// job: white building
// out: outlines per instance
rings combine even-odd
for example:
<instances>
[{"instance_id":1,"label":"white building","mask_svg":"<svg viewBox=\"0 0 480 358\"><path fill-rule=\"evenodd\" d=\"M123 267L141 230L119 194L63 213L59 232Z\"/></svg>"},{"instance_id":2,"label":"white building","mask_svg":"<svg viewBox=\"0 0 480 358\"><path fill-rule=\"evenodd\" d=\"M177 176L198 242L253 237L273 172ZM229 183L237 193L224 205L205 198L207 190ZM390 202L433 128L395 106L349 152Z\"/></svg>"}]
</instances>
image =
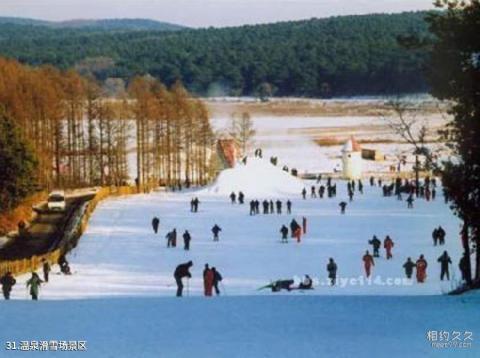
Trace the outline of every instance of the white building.
<instances>
[{"instance_id":1,"label":"white building","mask_svg":"<svg viewBox=\"0 0 480 358\"><path fill-rule=\"evenodd\" d=\"M355 180L353 179L360 179L362 176L362 154L360 146L353 136L343 145L342 151L343 175L345 179Z\"/></svg>"}]
</instances>

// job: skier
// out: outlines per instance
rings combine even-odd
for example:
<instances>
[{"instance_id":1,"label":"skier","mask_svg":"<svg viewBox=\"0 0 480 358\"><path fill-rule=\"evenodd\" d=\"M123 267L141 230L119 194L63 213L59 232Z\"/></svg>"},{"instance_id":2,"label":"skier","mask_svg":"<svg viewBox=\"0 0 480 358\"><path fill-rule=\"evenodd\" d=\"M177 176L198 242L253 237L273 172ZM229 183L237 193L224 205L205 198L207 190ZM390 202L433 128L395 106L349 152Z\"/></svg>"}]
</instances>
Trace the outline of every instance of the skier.
<instances>
[{"instance_id":1,"label":"skier","mask_svg":"<svg viewBox=\"0 0 480 358\"><path fill-rule=\"evenodd\" d=\"M422 254L416 262L416 274L417 282L422 283L425 281L426 277L426 271L428 264L426 260L424 259L424 255Z\"/></svg>"},{"instance_id":2,"label":"skier","mask_svg":"<svg viewBox=\"0 0 480 358\"><path fill-rule=\"evenodd\" d=\"M407 208L413 209L413 203L414 201L413 196L411 193L407 199Z\"/></svg>"},{"instance_id":3,"label":"skier","mask_svg":"<svg viewBox=\"0 0 480 358\"><path fill-rule=\"evenodd\" d=\"M51 270L51 268L49 262L44 259L42 259L43 266L42 264L44 280L46 282L50 281L49 280L49 274Z\"/></svg>"},{"instance_id":4,"label":"skier","mask_svg":"<svg viewBox=\"0 0 480 358\"><path fill-rule=\"evenodd\" d=\"M255 201L251 200L253 201L250 201L250 213L251 217L253 215L255 215Z\"/></svg>"},{"instance_id":5,"label":"skier","mask_svg":"<svg viewBox=\"0 0 480 358\"><path fill-rule=\"evenodd\" d=\"M439 229L435 228L432 233L432 235L434 246L437 246L438 242L438 230Z\"/></svg>"},{"instance_id":6,"label":"skier","mask_svg":"<svg viewBox=\"0 0 480 358\"><path fill-rule=\"evenodd\" d=\"M373 257L370 255L368 249L362 259L364 263L364 267L367 279L369 276L370 278L371 271L371 267L375 265Z\"/></svg>"},{"instance_id":7,"label":"skier","mask_svg":"<svg viewBox=\"0 0 480 358\"><path fill-rule=\"evenodd\" d=\"M325 190L325 186L321 185L319 189L319 197L322 199L324 196Z\"/></svg>"},{"instance_id":8,"label":"skier","mask_svg":"<svg viewBox=\"0 0 480 358\"><path fill-rule=\"evenodd\" d=\"M468 272L468 268L467 257L464 252L462 257L459 262L459 268L461 272L463 281L466 281Z\"/></svg>"},{"instance_id":9,"label":"skier","mask_svg":"<svg viewBox=\"0 0 480 358\"><path fill-rule=\"evenodd\" d=\"M282 214L282 202L279 200L277 200L276 203L276 208L277 214Z\"/></svg>"},{"instance_id":10,"label":"skier","mask_svg":"<svg viewBox=\"0 0 480 358\"><path fill-rule=\"evenodd\" d=\"M274 203L271 199L269 203L270 214L274 214Z\"/></svg>"},{"instance_id":11,"label":"skier","mask_svg":"<svg viewBox=\"0 0 480 358\"><path fill-rule=\"evenodd\" d=\"M10 293L12 289L12 288L16 283L16 281L11 272L8 272L0 278L0 283L2 286L2 290L5 300L9 300L10 298Z\"/></svg>"},{"instance_id":12,"label":"skier","mask_svg":"<svg viewBox=\"0 0 480 358\"><path fill-rule=\"evenodd\" d=\"M290 224L290 229L292 239L294 236L295 238L295 232L299 226L299 225L295 219L292 219L291 223Z\"/></svg>"},{"instance_id":13,"label":"skier","mask_svg":"<svg viewBox=\"0 0 480 358\"><path fill-rule=\"evenodd\" d=\"M194 212L195 206L195 200L192 198L190 202L190 211L193 212Z\"/></svg>"},{"instance_id":14,"label":"skier","mask_svg":"<svg viewBox=\"0 0 480 358\"><path fill-rule=\"evenodd\" d=\"M334 260L333 258L329 258L329 262L327 265L328 277L330 280L331 285L334 286L336 282L336 279L337 265Z\"/></svg>"},{"instance_id":15,"label":"skier","mask_svg":"<svg viewBox=\"0 0 480 358\"><path fill-rule=\"evenodd\" d=\"M172 245L172 238L173 234L171 230L170 232L167 233L165 237L167 240L167 248L171 247Z\"/></svg>"},{"instance_id":16,"label":"skier","mask_svg":"<svg viewBox=\"0 0 480 358\"><path fill-rule=\"evenodd\" d=\"M213 239L213 241L219 241L219 232L223 230L216 224L212 227L212 229L211 230L214 236Z\"/></svg>"},{"instance_id":17,"label":"skier","mask_svg":"<svg viewBox=\"0 0 480 358\"><path fill-rule=\"evenodd\" d=\"M349 200L351 203L353 200L354 193L353 190L350 189L348 192Z\"/></svg>"},{"instance_id":18,"label":"skier","mask_svg":"<svg viewBox=\"0 0 480 358\"><path fill-rule=\"evenodd\" d=\"M372 239L367 242L371 245L372 245L373 249L373 256L375 257L379 257L379 250L381 246L381 241L374 235Z\"/></svg>"},{"instance_id":19,"label":"skier","mask_svg":"<svg viewBox=\"0 0 480 358\"><path fill-rule=\"evenodd\" d=\"M195 213L198 212L198 209L200 201L199 201L198 197L194 197L196 198L193 201L193 209L195 210L193 210Z\"/></svg>"},{"instance_id":20,"label":"skier","mask_svg":"<svg viewBox=\"0 0 480 358\"><path fill-rule=\"evenodd\" d=\"M66 259L65 254L64 254L59 257L58 262L57 262L60 267L61 272L66 275L70 275L71 273L71 272L68 261Z\"/></svg>"},{"instance_id":21,"label":"skier","mask_svg":"<svg viewBox=\"0 0 480 358\"><path fill-rule=\"evenodd\" d=\"M241 190L238 194L238 198L239 204L242 204L243 206L244 202L244 197L245 197L242 191Z\"/></svg>"},{"instance_id":22,"label":"skier","mask_svg":"<svg viewBox=\"0 0 480 358\"><path fill-rule=\"evenodd\" d=\"M303 282L300 283L298 289L302 290L309 289L313 289L313 282L309 275L307 274L306 274L304 279Z\"/></svg>"},{"instance_id":23,"label":"skier","mask_svg":"<svg viewBox=\"0 0 480 358\"><path fill-rule=\"evenodd\" d=\"M315 198L317 197L316 193L316 189L315 186L311 186L311 198Z\"/></svg>"},{"instance_id":24,"label":"skier","mask_svg":"<svg viewBox=\"0 0 480 358\"><path fill-rule=\"evenodd\" d=\"M190 234L188 230L186 230L183 235L184 243L184 250L188 251L190 248L191 235Z\"/></svg>"},{"instance_id":25,"label":"skier","mask_svg":"<svg viewBox=\"0 0 480 358\"><path fill-rule=\"evenodd\" d=\"M394 246L394 243L392 239L387 235L384 241L384 247L386 251L386 256L387 260L393 258L391 251Z\"/></svg>"},{"instance_id":26,"label":"skier","mask_svg":"<svg viewBox=\"0 0 480 358\"><path fill-rule=\"evenodd\" d=\"M444 251L442 255L436 260L441 263L441 273L440 277L441 281L443 281L445 275L447 278L447 280L450 280L449 275L449 264L453 263L452 262L451 259L448 254L447 251Z\"/></svg>"},{"instance_id":27,"label":"skier","mask_svg":"<svg viewBox=\"0 0 480 358\"><path fill-rule=\"evenodd\" d=\"M303 188L302 192L301 195L302 193L302 197L305 201L306 197L306 194L307 192L305 188Z\"/></svg>"},{"instance_id":28,"label":"skier","mask_svg":"<svg viewBox=\"0 0 480 358\"><path fill-rule=\"evenodd\" d=\"M208 268L208 265L206 265L206 267L203 273L204 282L205 296L209 297L212 296L212 292L214 280L214 274L212 270Z\"/></svg>"},{"instance_id":29,"label":"skier","mask_svg":"<svg viewBox=\"0 0 480 358\"><path fill-rule=\"evenodd\" d=\"M152 227L155 234L159 233L158 232L160 221L161 220L157 217L154 217L152 220Z\"/></svg>"},{"instance_id":30,"label":"skier","mask_svg":"<svg viewBox=\"0 0 480 358\"><path fill-rule=\"evenodd\" d=\"M282 236L282 243L288 243L288 228L284 225L283 224L280 230L280 232Z\"/></svg>"},{"instance_id":31,"label":"skier","mask_svg":"<svg viewBox=\"0 0 480 358\"><path fill-rule=\"evenodd\" d=\"M291 212L292 204L290 200L289 199L286 203L287 207L287 214L291 214Z\"/></svg>"},{"instance_id":32,"label":"skier","mask_svg":"<svg viewBox=\"0 0 480 358\"><path fill-rule=\"evenodd\" d=\"M177 239L177 235L176 228L174 228L172 232L171 240L171 244L174 248L176 247Z\"/></svg>"},{"instance_id":33,"label":"skier","mask_svg":"<svg viewBox=\"0 0 480 358\"><path fill-rule=\"evenodd\" d=\"M294 280L278 280L266 286L260 288L260 289L267 288L271 288L272 292L278 292L284 289L288 291L290 291L292 290L291 286L294 282Z\"/></svg>"},{"instance_id":34,"label":"skier","mask_svg":"<svg viewBox=\"0 0 480 358\"><path fill-rule=\"evenodd\" d=\"M413 272L413 268L417 267L416 266L416 264L412 261L410 257L408 257L406 262L403 265L403 267L405 270L406 277L410 280Z\"/></svg>"},{"instance_id":35,"label":"skier","mask_svg":"<svg viewBox=\"0 0 480 358\"><path fill-rule=\"evenodd\" d=\"M440 226L439 226L437 230L438 234L438 239L439 245L444 245L445 243L445 239L446 233L444 229Z\"/></svg>"},{"instance_id":36,"label":"skier","mask_svg":"<svg viewBox=\"0 0 480 358\"><path fill-rule=\"evenodd\" d=\"M358 188L360 193L363 194L363 184L361 180L358 180Z\"/></svg>"},{"instance_id":37,"label":"skier","mask_svg":"<svg viewBox=\"0 0 480 358\"><path fill-rule=\"evenodd\" d=\"M40 278L36 272L32 272L32 276L31 277L26 283L27 289L30 285L30 290L29 292L32 298L32 300L38 300L39 289L41 285L43 282Z\"/></svg>"},{"instance_id":38,"label":"skier","mask_svg":"<svg viewBox=\"0 0 480 358\"><path fill-rule=\"evenodd\" d=\"M266 200L265 199L262 203L263 210L263 214L268 214L269 212L269 202Z\"/></svg>"},{"instance_id":39,"label":"skier","mask_svg":"<svg viewBox=\"0 0 480 358\"><path fill-rule=\"evenodd\" d=\"M347 203L343 201L339 203L339 205L341 208L341 214L345 214L345 210L347 205Z\"/></svg>"},{"instance_id":40,"label":"skier","mask_svg":"<svg viewBox=\"0 0 480 358\"><path fill-rule=\"evenodd\" d=\"M307 219L308 218L304 217L302 219L302 226L303 234L305 235L307 232Z\"/></svg>"},{"instance_id":41,"label":"skier","mask_svg":"<svg viewBox=\"0 0 480 358\"><path fill-rule=\"evenodd\" d=\"M181 297L182 296L184 285L183 287L182 278L186 277L190 278L192 277L190 271L189 273L189 269L193 266L193 262L191 261L186 262L188 263L181 264L177 266L174 272L174 276L177 286L177 291L176 295L177 297Z\"/></svg>"},{"instance_id":42,"label":"skier","mask_svg":"<svg viewBox=\"0 0 480 358\"><path fill-rule=\"evenodd\" d=\"M211 271L213 272L213 285L216 295L220 295L220 291L218 286L219 282L221 282L223 278L222 278L221 274L217 271L215 267L212 267Z\"/></svg>"},{"instance_id":43,"label":"skier","mask_svg":"<svg viewBox=\"0 0 480 358\"><path fill-rule=\"evenodd\" d=\"M230 195L231 203L234 204L236 203L236 195L233 191Z\"/></svg>"},{"instance_id":44,"label":"skier","mask_svg":"<svg viewBox=\"0 0 480 358\"><path fill-rule=\"evenodd\" d=\"M259 200L255 200L255 214L260 214L260 204Z\"/></svg>"}]
</instances>

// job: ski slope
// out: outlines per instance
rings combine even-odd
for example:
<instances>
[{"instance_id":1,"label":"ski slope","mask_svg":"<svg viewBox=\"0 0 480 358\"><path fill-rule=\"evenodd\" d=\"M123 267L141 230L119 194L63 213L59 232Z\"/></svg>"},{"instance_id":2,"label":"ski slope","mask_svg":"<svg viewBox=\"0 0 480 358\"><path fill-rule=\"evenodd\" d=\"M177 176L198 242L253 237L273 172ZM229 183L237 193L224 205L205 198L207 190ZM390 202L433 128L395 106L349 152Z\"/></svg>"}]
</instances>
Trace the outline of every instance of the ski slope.
<instances>
[{"instance_id":1,"label":"ski slope","mask_svg":"<svg viewBox=\"0 0 480 358\"><path fill-rule=\"evenodd\" d=\"M356 194L353 202L348 204L346 214L341 216L338 203L347 199L345 182L337 181L338 193L336 198L312 199L302 200L300 190L313 184L290 176L265 160L251 158L248 162L222 174L212 186L195 192L156 193L109 199L99 204L79 245L68 258L74 274L70 276L53 275L51 282L42 288L41 299L69 299L129 296L175 296L173 272L177 264L192 260L194 264L188 290L190 296L201 296L203 292L202 272L205 262L215 267L223 274L222 291L228 295L273 295L269 290L256 290L276 279L295 279L297 284L306 273L314 278L316 289L308 292L291 291L292 295L435 295L448 292L459 279L458 264L461 247L458 241L459 223L439 194L435 201L416 200L414 209L407 209L406 201L398 201L395 197L383 198L380 187L371 187L365 182L364 194ZM364 277L362 257L366 250L373 251L368 242L375 233L382 241L387 234L394 239L393 260L386 261L384 249L376 260L371 281ZM293 215L249 215L248 201L281 198L284 202L288 196L293 202ZM402 266L408 256L415 260L423 253L429 264L426 283L422 284L406 279ZM279 231L282 223L288 226L293 217L300 223L303 216L308 220L307 234L299 244L291 240L288 244L281 244ZM440 265L436 260L447 249L452 259L452 281L439 281ZM329 257L333 257L338 265L339 284L335 287L328 287L326 266ZM447 233L446 246L434 248L430 232L441 224ZM246 193L246 205L232 205L228 197L229 191L241 189ZM174 228L178 231L178 248L166 248L165 234ZM184 251L181 235L187 228L192 236L191 251ZM199 213L190 213L190 199L197 195L201 201ZM216 222L222 229L219 242L213 242L210 229ZM154 235L150 222L155 215L161 219L160 234ZM13 299L27 298L24 289L12 292ZM21 288L26 277L19 279Z\"/></svg>"}]
</instances>

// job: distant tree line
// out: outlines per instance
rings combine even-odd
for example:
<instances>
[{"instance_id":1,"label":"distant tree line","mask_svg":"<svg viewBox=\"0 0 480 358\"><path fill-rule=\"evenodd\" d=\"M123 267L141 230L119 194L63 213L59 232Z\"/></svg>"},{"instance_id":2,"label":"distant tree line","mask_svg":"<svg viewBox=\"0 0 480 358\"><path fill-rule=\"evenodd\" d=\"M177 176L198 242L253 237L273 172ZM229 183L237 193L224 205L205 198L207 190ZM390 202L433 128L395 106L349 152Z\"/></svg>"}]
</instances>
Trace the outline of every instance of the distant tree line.
<instances>
[{"instance_id":1,"label":"distant tree line","mask_svg":"<svg viewBox=\"0 0 480 358\"><path fill-rule=\"evenodd\" d=\"M397 39L403 36L416 36L421 38L430 36L425 20L426 12L411 13L336 17L331 18L219 29L212 28L193 30L187 29L174 32L150 31L125 31L105 32L77 29L60 30L47 27L15 24L0 24L0 54L34 65L50 64L61 69L67 69L77 66L82 74L91 75L102 82L110 78L122 78L127 84L137 75L151 75L169 86L180 80L190 92L203 95L256 95L263 98L269 95L322 97L406 93L427 91L427 86L423 74L423 65L428 54L427 50L410 51L399 45Z\"/></svg>"}]
</instances>

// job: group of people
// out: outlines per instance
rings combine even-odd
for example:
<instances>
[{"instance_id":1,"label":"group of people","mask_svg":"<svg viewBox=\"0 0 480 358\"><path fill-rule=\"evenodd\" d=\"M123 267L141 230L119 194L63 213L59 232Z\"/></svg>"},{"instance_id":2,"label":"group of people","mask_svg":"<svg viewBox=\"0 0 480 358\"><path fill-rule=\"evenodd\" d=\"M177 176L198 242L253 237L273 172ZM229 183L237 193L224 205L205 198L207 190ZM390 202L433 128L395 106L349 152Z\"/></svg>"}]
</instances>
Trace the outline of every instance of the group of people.
<instances>
[{"instance_id":1,"label":"group of people","mask_svg":"<svg viewBox=\"0 0 480 358\"><path fill-rule=\"evenodd\" d=\"M383 243L383 247L385 248L386 252L386 256L387 260L393 258L392 251L394 244L393 240L391 239L389 235L387 235L384 240ZM373 257L380 257L379 251L382 244L382 242L378 239L376 235L374 235L372 239L367 242L371 245L372 245L373 251Z\"/></svg>"},{"instance_id":2,"label":"group of people","mask_svg":"<svg viewBox=\"0 0 480 358\"><path fill-rule=\"evenodd\" d=\"M238 197L237 194L234 192L233 191L230 195L231 202L232 204L236 204L237 202L237 197L238 199L238 203L242 205L244 202L245 196L241 190L238 194Z\"/></svg>"},{"instance_id":3,"label":"group of people","mask_svg":"<svg viewBox=\"0 0 480 358\"><path fill-rule=\"evenodd\" d=\"M290 224L290 228L291 238L295 238L298 244L299 243L301 242L302 233L304 236L307 232L307 218L303 216L302 221L302 226L300 226L296 220L294 219L293 218ZM288 238L289 230L286 225L282 225L281 230L280 228L281 238L281 242L284 243L288 243Z\"/></svg>"},{"instance_id":4,"label":"group of people","mask_svg":"<svg viewBox=\"0 0 480 358\"><path fill-rule=\"evenodd\" d=\"M445 243L446 232L445 231L440 225L439 227L434 229L432 233L432 235L434 246L440 245L444 245Z\"/></svg>"},{"instance_id":5,"label":"group of people","mask_svg":"<svg viewBox=\"0 0 480 358\"><path fill-rule=\"evenodd\" d=\"M204 294L206 296L212 296L213 289L217 295L220 295L219 283L223 280L222 276L218 270L214 267L210 268L208 264L206 264L203 272ZM190 270L193 265L192 260L177 266L174 272L174 276L177 286L176 297L183 297L183 291L184 287L183 280L185 277L187 280L187 285L188 285L189 280L192 276ZM187 286L187 290L189 287Z\"/></svg>"},{"instance_id":6,"label":"group of people","mask_svg":"<svg viewBox=\"0 0 480 358\"><path fill-rule=\"evenodd\" d=\"M51 266L49 262L44 257L41 262L41 266L43 273L43 281L40 277L37 272L33 271L30 278L26 281L26 285L30 296L31 296L32 300L38 300L40 289L43 283L48 283L51 270ZM7 272L0 277L0 284L2 287L2 292L5 300L9 300L13 287L17 284L16 280L11 272ZM67 260L66 261L65 255L61 255L57 262L60 268L60 272L66 275L70 275L71 273L70 267Z\"/></svg>"},{"instance_id":7,"label":"group of people","mask_svg":"<svg viewBox=\"0 0 480 358\"><path fill-rule=\"evenodd\" d=\"M327 182L327 186L321 185L317 188L316 186L312 185L310 189L310 197L313 198L320 198L320 199L324 198L325 194L326 193L329 198L335 197L337 193L337 191L336 184L331 184L330 178L329 177L329 182ZM301 194L303 199L306 200L307 198L307 189L303 187ZM317 192L318 190L318 194L317 196Z\"/></svg>"},{"instance_id":8,"label":"group of people","mask_svg":"<svg viewBox=\"0 0 480 358\"><path fill-rule=\"evenodd\" d=\"M260 206L262 204L262 214L274 214L276 211L276 214L282 214L283 206L282 201L278 200L275 201L266 199L261 202L258 200L250 200L250 215L253 216L261 213ZM287 214L291 214L292 210L292 203L289 199L286 202L286 210Z\"/></svg>"},{"instance_id":9,"label":"group of people","mask_svg":"<svg viewBox=\"0 0 480 358\"><path fill-rule=\"evenodd\" d=\"M194 197L196 198L192 198L190 204L190 211L196 213L198 212L198 210L200 202L198 198L199 197Z\"/></svg>"},{"instance_id":10,"label":"group of people","mask_svg":"<svg viewBox=\"0 0 480 358\"><path fill-rule=\"evenodd\" d=\"M167 248L175 248L177 245L177 232L175 227L173 230L167 233L165 237L167 241ZM188 251L189 249L190 251L190 243L192 239L190 232L186 229L182 236L183 237L184 245L184 250Z\"/></svg>"}]
</instances>

